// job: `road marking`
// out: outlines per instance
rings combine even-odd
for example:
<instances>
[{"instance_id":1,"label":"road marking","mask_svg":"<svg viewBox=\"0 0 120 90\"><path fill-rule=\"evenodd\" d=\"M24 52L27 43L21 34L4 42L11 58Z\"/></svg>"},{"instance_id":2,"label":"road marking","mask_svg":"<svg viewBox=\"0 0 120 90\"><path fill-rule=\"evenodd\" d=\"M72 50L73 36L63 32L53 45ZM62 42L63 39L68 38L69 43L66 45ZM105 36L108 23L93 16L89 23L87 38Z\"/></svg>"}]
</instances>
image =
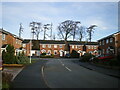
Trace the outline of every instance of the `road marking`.
<instances>
[{"instance_id":1,"label":"road marking","mask_svg":"<svg viewBox=\"0 0 120 90\"><path fill-rule=\"evenodd\" d=\"M50 89L50 84L49 86L46 80L45 81L44 71L44 67L43 65L41 69L42 73L42 76L44 81L48 88L49 87Z\"/></svg>"},{"instance_id":2,"label":"road marking","mask_svg":"<svg viewBox=\"0 0 120 90\"><path fill-rule=\"evenodd\" d=\"M72 70L65 66L65 67L68 71L72 71Z\"/></svg>"}]
</instances>

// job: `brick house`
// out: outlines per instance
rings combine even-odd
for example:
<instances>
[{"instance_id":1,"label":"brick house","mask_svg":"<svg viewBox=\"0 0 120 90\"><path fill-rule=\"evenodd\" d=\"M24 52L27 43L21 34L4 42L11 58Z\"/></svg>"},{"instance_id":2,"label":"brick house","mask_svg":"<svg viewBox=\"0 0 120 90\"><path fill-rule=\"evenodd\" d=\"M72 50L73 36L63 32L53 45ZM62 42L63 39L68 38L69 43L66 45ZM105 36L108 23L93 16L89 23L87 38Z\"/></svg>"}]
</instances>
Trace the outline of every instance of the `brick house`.
<instances>
[{"instance_id":1,"label":"brick house","mask_svg":"<svg viewBox=\"0 0 120 90\"><path fill-rule=\"evenodd\" d=\"M34 49L33 45L34 46L36 45L35 42L37 40L32 40L31 42L33 43L30 43L30 40L29 39L25 39L22 43L23 43L23 48L26 49L26 55L29 56L30 54L30 45L31 47L31 55L38 55L39 57L39 54L46 53L47 55L51 55L52 54L57 57L61 56L59 57L61 57L65 55L67 53L63 50L65 49L65 44L63 40L38 40L39 44L36 44L40 46L35 46L40 48ZM70 54L72 51L73 50L77 51L81 55L82 55L87 52L87 53L91 53L95 55L97 55L97 52L98 46L97 42L88 42L88 43L76 41L68 41L69 46L70 50ZM86 45L86 50L83 50L84 43L85 45L86 43L85 47Z\"/></svg>"},{"instance_id":2,"label":"brick house","mask_svg":"<svg viewBox=\"0 0 120 90\"><path fill-rule=\"evenodd\" d=\"M15 35L9 32L2 29L0 29L0 38L1 36L0 40L1 38L0 42L1 40L0 45L0 53L1 51L1 54L4 49L5 51L8 44L13 45L15 50L15 54L16 54L21 50L22 44L23 39L18 37L18 36Z\"/></svg>"},{"instance_id":3,"label":"brick house","mask_svg":"<svg viewBox=\"0 0 120 90\"><path fill-rule=\"evenodd\" d=\"M118 32L117 32L113 34L103 38L99 40L98 39L99 46L98 50L99 48L99 53L100 55L105 54L111 54L118 55L118 51L120 54L120 31Z\"/></svg>"}]
</instances>

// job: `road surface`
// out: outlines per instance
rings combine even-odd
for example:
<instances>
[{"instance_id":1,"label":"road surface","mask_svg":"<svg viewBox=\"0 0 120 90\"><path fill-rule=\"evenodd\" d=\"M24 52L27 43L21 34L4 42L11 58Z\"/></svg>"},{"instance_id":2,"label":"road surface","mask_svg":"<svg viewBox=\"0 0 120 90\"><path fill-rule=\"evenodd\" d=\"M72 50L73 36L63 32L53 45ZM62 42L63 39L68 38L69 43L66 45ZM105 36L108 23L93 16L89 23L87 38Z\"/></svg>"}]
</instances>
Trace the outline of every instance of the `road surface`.
<instances>
[{"instance_id":1,"label":"road surface","mask_svg":"<svg viewBox=\"0 0 120 90\"><path fill-rule=\"evenodd\" d=\"M75 59L48 59L48 62L44 65L46 66L42 66L42 75L48 87L49 86L51 88L118 88L119 80L120 79L107 75L106 75L102 73L87 69L72 62L71 60L77 60Z\"/></svg>"}]
</instances>

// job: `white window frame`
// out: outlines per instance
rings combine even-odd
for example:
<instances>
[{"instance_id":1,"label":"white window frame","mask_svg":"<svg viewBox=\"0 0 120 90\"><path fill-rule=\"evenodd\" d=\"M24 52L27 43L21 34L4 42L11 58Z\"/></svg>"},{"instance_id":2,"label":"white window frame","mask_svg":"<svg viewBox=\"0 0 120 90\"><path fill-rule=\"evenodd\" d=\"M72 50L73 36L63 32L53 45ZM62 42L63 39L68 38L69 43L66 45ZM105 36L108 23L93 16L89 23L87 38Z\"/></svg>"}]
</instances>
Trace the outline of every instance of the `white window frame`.
<instances>
[{"instance_id":1,"label":"white window frame","mask_svg":"<svg viewBox=\"0 0 120 90\"><path fill-rule=\"evenodd\" d=\"M94 49L97 49L97 46L94 46Z\"/></svg>"},{"instance_id":2,"label":"white window frame","mask_svg":"<svg viewBox=\"0 0 120 90\"><path fill-rule=\"evenodd\" d=\"M42 53L46 53L46 50L44 49L41 50Z\"/></svg>"},{"instance_id":3,"label":"white window frame","mask_svg":"<svg viewBox=\"0 0 120 90\"><path fill-rule=\"evenodd\" d=\"M102 42L102 45L104 45L104 39Z\"/></svg>"},{"instance_id":4,"label":"white window frame","mask_svg":"<svg viewBox=\"0 0 120 90\"><path fill-rule=\"evenodd\" d=\"M54 45L54 48L57 48L57 45Z\"/></svg>"},{"instance_id":5,"label":"white window frame","mask_svg":"<svg viewBox=\"0 0 120 90\"><path fill-rule=\"evenodd\" d=\"M101 45L101 41L100 40L99 45Z\"/></svg>"},{"instance_id":6,"label":"white window frame","mask_svg":"<svg viewBox=\"0 0 120 90\"><path fill-rule=\"evenodd\" d=\"M110 38L110 43L114 42L113 41L113 38Z\"/></svg>"},{"instance_id":7,"label":"white window frame","mask_svg":"<svg viewBox=\"0 0 120 90\"><path fill-rule=\"evenodd\" d=\"M26 44L21 45L24 47L26 47Z\"/></svg>"},{"instance_id":8,"label":"white window frame","mask_svg":"<svg viewBox=\"0 0 120 90\"><path fill-rule=\"evenodd\" d=\"M72 45L72 48L74 48L74 45Z\"/></svg>"},{"instance_id":9,"label":"white window frame","mask_svg":"<svg viewBox=\"0 0 120 90\"><path fill-rule=\"evenodd\" d=\"M2 40L5 40L6 35L4 34L2 34Z\"/></svg>"},{"instance_id":10,"label":"white window frame","mask_svg":"<svg viewBox=\"0 0 120 90\"><path fill-rule=\"evenodd\" d=\"M51 46L52 45L48 44L48 48L51 48Z\"/></svg>"},{"instance_id":11,"label":"white window frame","mask_svg":"<svg viewBox=\"0 0 120 90\"><path fill-rule=\"evenodd\" d=\"M60 45L59 44L59 48L62 48L64 46Z\"/></svg>"},{"instance_id":12,"label":"white window frame","mask_svg":"<svg viewBox=\"0 0 120 90\"><path fill-rule=\"evenodd\" d=\"M88 49L91 49L91 46L88 46Z\"/></svg>"},{"instance_id":13,"label":"white window frame","mask_svg":"<svg viewBox=\"0 0 120 90\"><path fill-rule=\"evenodd\" d=\"M79 44L77 47L79 50L81 48Z\"/></svg>"},{"instance_id":14,"label":"white window frame","mask_svg":"<svg viewBox=\"0 0 120 90\"><path fill-rule=\"evenodd\" d=\"M46 45L44 44L43 43L42 48L46 48Z\"/></svg>"},{"instance_id":15,"label":"white window frame","mask_svg":"<svg viewBox=\"0 0 120 90\"><path fill-rule=\"evenodd\" d=\"M109 42L109 39L106 39L106 44L110 43Z\"/></svg>"},{"instance_id":16,"label":"white window frame","mask_svg":"<svg viewBox=\"0 0 120 90\"><path fill-rule=\"evenodd\" d=\"M77 46L76 44L76 48L77 50Z\"/></svg>"}]
</instances>

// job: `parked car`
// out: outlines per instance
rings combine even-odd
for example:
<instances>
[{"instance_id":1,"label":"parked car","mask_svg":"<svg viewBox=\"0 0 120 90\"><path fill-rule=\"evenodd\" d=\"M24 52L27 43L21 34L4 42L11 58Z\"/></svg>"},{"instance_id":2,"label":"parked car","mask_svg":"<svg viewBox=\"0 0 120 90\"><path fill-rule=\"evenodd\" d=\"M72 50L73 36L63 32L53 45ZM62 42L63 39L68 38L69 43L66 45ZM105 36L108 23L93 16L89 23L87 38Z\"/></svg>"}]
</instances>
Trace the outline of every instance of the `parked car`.
<instances>
[{"instance_id":1,"label":"parked car","mask_svg":"<svg viewBox=\"0 0 120 90\"><path fill-rule=\"evenodd\" d=\"M113 55L105 54L103 55L101 55L97 58L101 60L106 60L113 59L115 57Z\"/></svg>"}]
</instances>

